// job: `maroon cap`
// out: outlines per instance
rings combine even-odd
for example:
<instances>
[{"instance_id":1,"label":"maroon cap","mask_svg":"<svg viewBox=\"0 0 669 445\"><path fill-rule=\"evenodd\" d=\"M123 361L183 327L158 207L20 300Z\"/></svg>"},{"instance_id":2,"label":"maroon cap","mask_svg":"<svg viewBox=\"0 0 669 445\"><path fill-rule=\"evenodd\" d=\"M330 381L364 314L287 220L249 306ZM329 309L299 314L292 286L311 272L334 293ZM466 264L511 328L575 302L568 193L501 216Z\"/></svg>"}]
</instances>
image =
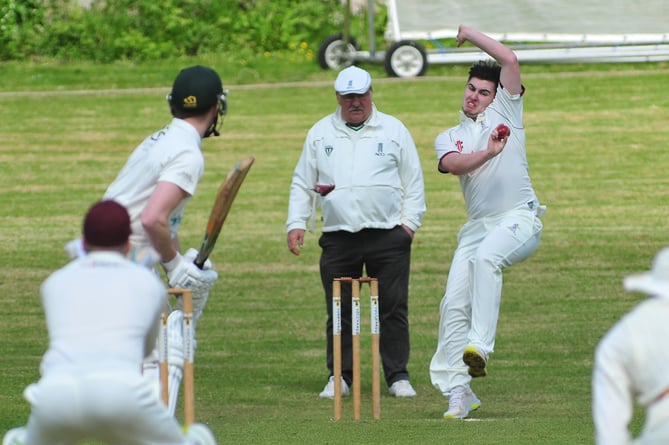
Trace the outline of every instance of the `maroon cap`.
<instances>
[{"instance_id":1,"label":"maroon cap","mask_svg":"<svg viewBox=\"0 0 669 445\"><path fill-rule=\"evenodd\" d=\"M85 217L83 227L83 233L85 242L89 245L102 247L119 246L126 243L131 232L130 219L129 215L125 207L112 200L104 200L96 203L89 209Z\"/></svg>"}]
</instances>

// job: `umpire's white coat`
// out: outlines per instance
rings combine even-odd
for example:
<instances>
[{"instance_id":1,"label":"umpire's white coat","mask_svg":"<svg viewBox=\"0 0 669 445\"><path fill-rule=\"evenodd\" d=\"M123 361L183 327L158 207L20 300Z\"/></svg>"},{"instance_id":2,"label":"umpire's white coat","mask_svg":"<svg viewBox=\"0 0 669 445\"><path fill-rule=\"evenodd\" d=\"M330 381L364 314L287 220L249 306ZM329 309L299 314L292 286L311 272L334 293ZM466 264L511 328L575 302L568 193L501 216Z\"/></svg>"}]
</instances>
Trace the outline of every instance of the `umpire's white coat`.
<instances>
[{"instance_id":1,"label":"umpire's white coat","mask_svg":"<svg viewBox=\"0 0 669 445\"><path fill-rule=\"evenodd\" d=\"M288 232L293 229L305 229L312 210L311 202L315 194L310 190L317 184L335 184L335 189L322 199L323 232L340 231L357 232L366 228L389 229L402 224L415 231L419 228L425 211L424 188L422 169L415 145L409 131L397 118L378 111L374 105L371 116L365 124L365 130L359 134L346 127L340 109L317 122L308 132L301 156L295 169L290 192L289 208L286 226Z\"/></svg>"}]
</instances>

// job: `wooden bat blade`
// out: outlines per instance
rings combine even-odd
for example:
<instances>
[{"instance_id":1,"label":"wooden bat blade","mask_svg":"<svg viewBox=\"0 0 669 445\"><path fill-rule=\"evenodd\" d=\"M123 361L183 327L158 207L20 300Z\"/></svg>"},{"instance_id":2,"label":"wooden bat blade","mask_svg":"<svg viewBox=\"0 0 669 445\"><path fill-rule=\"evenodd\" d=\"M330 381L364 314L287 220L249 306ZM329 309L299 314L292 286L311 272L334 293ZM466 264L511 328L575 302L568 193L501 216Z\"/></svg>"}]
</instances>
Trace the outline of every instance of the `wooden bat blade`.
<instances>
[{"instance_id":1,"label":"wooden bat blade","mask_svg":"<svg viewBox=\"0 0 669 445\"><path fill-rule=\"evenodd\" d=\"M198 253L194 261L197 267L202 268L205 262L214 248L219 234L239 189L255 160L254 156L249 156L238 161L221 185L219 189L211 211L204 236Z\"/></svg>"}]
</instances>

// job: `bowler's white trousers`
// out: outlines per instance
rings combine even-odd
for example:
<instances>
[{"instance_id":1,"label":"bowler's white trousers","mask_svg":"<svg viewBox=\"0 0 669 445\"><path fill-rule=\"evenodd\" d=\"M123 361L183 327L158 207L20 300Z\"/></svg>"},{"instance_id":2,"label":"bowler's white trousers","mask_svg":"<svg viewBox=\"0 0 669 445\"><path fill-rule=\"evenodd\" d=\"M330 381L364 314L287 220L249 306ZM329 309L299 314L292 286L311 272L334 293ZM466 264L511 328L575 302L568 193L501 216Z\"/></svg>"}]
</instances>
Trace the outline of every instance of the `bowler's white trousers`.
<instances>
[{"instance_id":1,"label":"bowler's white trousers","mask_svg":"<svg viewBox=\"0 0 669 445\"><path fill-rule=\"evenodd\" d=\"M473 345L488 354L493 351L502 291L502 270L531 256L536 250L539 244L543 226L535 211L523 208L509 211L493 216L467 221L458 234L458 246L454 254L447 281L445 293L440 305L440 318L437 348L430 365L430 373L432 384L445 395L449 395L451 390L457 386L468 386L471 379L462 358L466 345Z\"/></svg>"},{"instance_id":2,"label":"bowler's white trousers","mask_svg":"<svg viewBox=\"0 0 669 445\"><path fill-rule=\"evenodd\" d=\"M187 443L178 423L156 395L153 384L139 373L139 368L136 373L120 370L94 374L50 375L27 387L23 395L33 405L27 427L25 445L74 445L84 438L93 438L112 445L182 445Z\"/></svg>"}]
</instances>

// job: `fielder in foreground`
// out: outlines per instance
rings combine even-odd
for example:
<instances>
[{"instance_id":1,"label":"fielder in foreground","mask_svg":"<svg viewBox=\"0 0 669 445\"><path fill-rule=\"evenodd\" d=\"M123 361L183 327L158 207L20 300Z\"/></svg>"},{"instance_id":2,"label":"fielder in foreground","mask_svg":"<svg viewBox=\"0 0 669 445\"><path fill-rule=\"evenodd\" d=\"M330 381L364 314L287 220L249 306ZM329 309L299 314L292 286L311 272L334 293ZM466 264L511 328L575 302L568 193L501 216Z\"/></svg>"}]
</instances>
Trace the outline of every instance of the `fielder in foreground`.
<instances>
[{"instance_id":1,"label":"fielder in foreground","mask_svg":"<svg viewBox=\"0 0 669 445\"><path fill-rule=\"evenodd\" d=\"M633 309L612 327L599 342L595 352L592 379L592 408L595 431L595 441L597 445L644 445L669 443L669 348L665 345L669 334L669 248L664 248L655 257L651 271L632 275L624 278L625 291L646 293L650 298ZM633 440L628 427L633 414L635 402L644 409L645 422L639 436Z\"/></svg>"},{"instance_id":2,"label":"fielder in foreground","mask_svg":"<svg viewBox=\"0 0 669 445\"><path fill-rule=\"evenodd\" d=\"M480 61L471 67L462 99L459 125L439 134L435 142L439 172L458 175L469 218L458 233L458 244L451 263L444 296L441 301L437 348L430 365L431 382L440 392L449 398L449 408L443 415L446 419L467 417L470 411L479 407L480 401L470 387L471 378L486 376L489 354L493 352L502 291L502 270L528 258L538 249L542 230L541 216L546 207L540 206L528 173L523 122L523 95L525 90L521 82L519 62L513 51L501 43L469 27L461 25L457 37L458 46L468 41L489 55L493 60Z\"/></svg>"},{"instance_id":3,"label":"fielder in foreground","mask_svg":"<svg viewBox=\"0 0 669 445\"><path fill-rule=\"evenodd\" d=\"M180 444L215 445L216 441L209 429L202 424L192 423L184 436L177 421L155 394L153 385L141 375L141 361L155 346L160 316L166 302L166 288L153 272L128 260L126 255L130 247L128 238L131 232L129 215L124 207L114 201L106 200L94 204L85 215L83 226L83 244L87 253L51 275L41 286L41 295L49 336L49 346L42 360L40 381L25 388L24 395L31 405L31 412L27 426L10 430L4 437L3 445L73 445L87 438L111 444L137 445Z\"/></svg>"}]
</instances>

